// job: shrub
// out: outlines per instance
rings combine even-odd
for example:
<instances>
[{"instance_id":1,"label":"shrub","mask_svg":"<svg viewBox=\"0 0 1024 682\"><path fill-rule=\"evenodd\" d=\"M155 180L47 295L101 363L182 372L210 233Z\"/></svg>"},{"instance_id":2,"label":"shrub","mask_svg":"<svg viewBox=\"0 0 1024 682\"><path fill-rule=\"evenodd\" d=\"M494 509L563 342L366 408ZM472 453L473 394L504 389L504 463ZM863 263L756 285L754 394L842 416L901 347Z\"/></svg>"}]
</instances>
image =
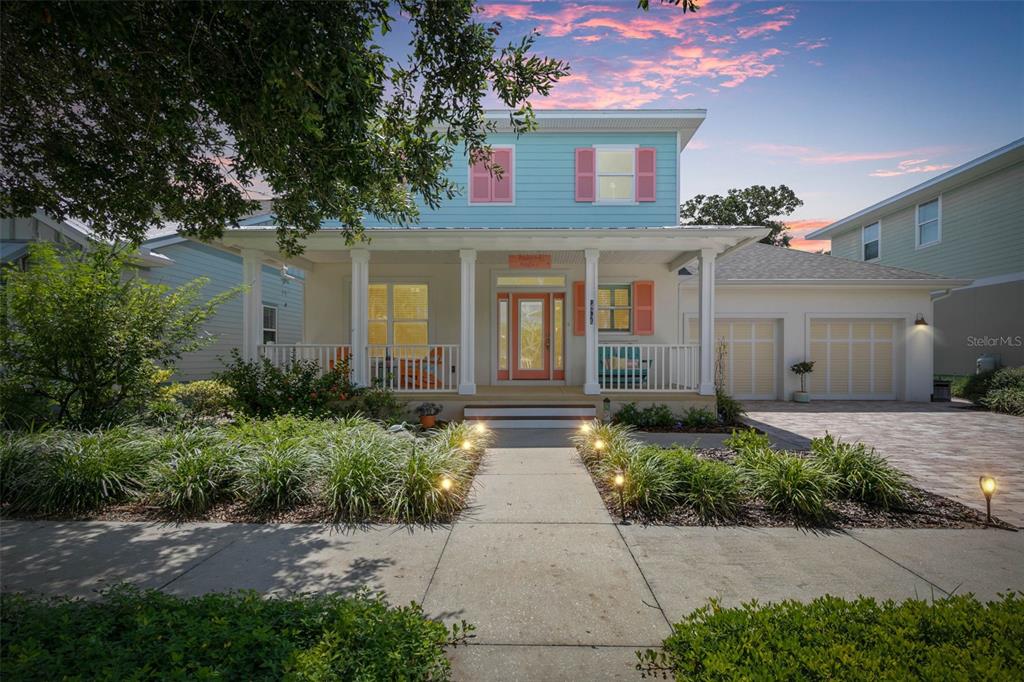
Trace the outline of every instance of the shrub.
<instances>
[{"instance_id":1,"label":"shrub","mask_svg":"<svg viewBox=\"0 0 1024 682\"><path fill-rule=\"evenodd\" d=\"M788 512L804 521L820 523L826 519L828 511L827 503L834 497L836 482L834 476L823 469L817 462L786 453L763 451L750 459L742 460L739 466L751 493L762 500L774 512Z\"/></svg>"},{"instance_id":2,"label":"shrub","mask_svg":"<svg viewBox=\"0 0 1024 682\"><path fill-rule=\"evenodd\" d=\"M232 466L228 444L218 430L197 427L165 433L155 441L156 449L160 454L150 470L149 487L152 502L163 509L181 517L203 513L228 492L232 481Z\"/></svg>"},{"instance_id":3,"label":"shrub","mask_svg":"<svg viewBox=\"0 0 1024 682\"><path fill-rule=\"evenodd\" d=\"M493 432L482 424L472 424L465 422L454 422L448 424L443 428L431 434L431 439L438 443L441 447L453 450L458 449L474 457L480 457L493 441Z\"/></svg>"},{"instance_id":4,"label":"shrub","mask_svg":"<svg viewBox=\"0 0 1024 682\"><path fill-rule=\"evenodd\" d=\"M693 473L699 466L701 461L692 450L679 445L661 450L661 455L665 462L675 487L675 494L680 495L687 490Z\"/></svg>"},{"instance_id":5,"label":"shrub","mask_svg":"<svg viewBox=\"0 0 1024 682\"><path fill-rule=\"evenodd\" d=\"M141 491L147 464L151 458L151 450L148 446L148 434L136 428L119 427L103 432L78 432L59 430L21 436L9 436L3 450L4 500L13 510L51 514L77 515L94 511L107 504L126 500Z\"/></svg>"},{"instance_id":6,"label":"shrub","mask_svg":"<svg viewBox=\"0 0 1024 682\"><path fill-rule=\"evenodd\" d=\"M734 451L741 456L751 453L756 453L762 451L770 450L772 445L770 438L765 434L759 432L751 428L740 430L733 430L729 437L724 440L723 444Z\"/></svg>"},{"instance_id":7,"label":"shrub","mask_svg":"<svg viewBox=\"0 0 1024 682\"><path fill-rule=\"evenodd\" d=\"M311 475L311 459L309 447L306 443L280 440L269 443L264 447L248 449L238 457L235 464L237 479L235 491L237 496L251 509L263 511L279 511L291 508L306 501L310 495L309 487Z\"/></svg>"},{"instance_id":8,"label":"shrub","mask_svg":"<svg viewBox=\"0 0 1024 682\"><path fill-rule=\"evenodd\" d=\"M865 596L851 601L825 595L808 603L793 601L763 605L754 601L735 608L722 608L714 601L690 614L674 626L662 649L638 652L639 668L652 676L667 672L679 680L766 679L848 680L1019 679L1024 666L1024 598L1012 593L985 605L971 596L955 596L930 602L919 600L877 602Z\"/></svg>"},{"instance_id":9,"label":"shrub","mask_svg":"<svg viewBox=\"0 0 1024 682\"><path fill-rule=\"evenodd\" d=\"M1024 390L1024 367L1005 367L997 370L978 373L967 378L958 395L978 405L984 406L984 400L990 392L1002 389L1013 388Z\"/></svg>"},{"instance_id":10,"label":"shrub","mask_svg":"<svg viewBox=\"0 0 1024 682\"><path fill-rule=\"evenodd\" d=\"M580 453L581 457L586 464L594 464L608 457L610 453L626 452L630 447L633 427L626 424L606 424L597 419L585 423L570 436L570 440ZM595 447L598 442L602 444L602 448Z\"/></svg>"},{"instance_id":11,"label":"shrub","mask_svg":"<svg viewBox=\"0 0 1024 682\"><path fill-rule=\"evenodd\" d=\"M405 442L395 463L387 494L390 517L403 522L422 522L426 523L447 520L460 508L471 479L471 464L468 456L457 449L450 448L442 439L413 439ZM446 478L451 482L451 489L445 490L441 485Z\"/></svg>"},{"instance_id":12,"label":"shrub","mask_svg":"<svg viewBox=\"0 0 1024 682\"><path fill-rule=\"evenodd\" d=\"M128 251L96 241L84 253L61 251L49 243L30 244L31 268L4 268L4 310L0 317L0 365L3 369L3 383L14 382L14 388L0 391L0 400L18 399L16 395L46 396L58 420L79 428L92 429L118 423L135 416L157 395L161 367L170 367L181 353L202 347L201 327L223 301L238 293L235 289L200 303L199 298L206 279L198 279L175 289L150 283L133 274L137 267ZM0 406L0 412L8 413L8 406Z\"/></svg>"},{"instance_id":13,"label":"shrub","mask_svg":"<svg viewBox=\"0 0 1024 682\"><path fill-rule=\"evenodd\" d=\"M887 509L902 502L908 490L906 475L892 466L872 449L861 443L844 443L830 435L812 440L811 445L815 460L828 472L836 478L838 492L841 496L882 507Z\"/></svg>"},{"instance_id":14,"label":"shrub","mask_svg":"<svg viewBox=\"0 0 1024 682\"><path fill-rule=\"evenodd\" d=\"M188 417L195 418L214 418L226 415L235 399L234 389L218 380L203 380L184 383L177 383L165 388L162 393L162 397L176 403L182 407Z\"/></svg>"},{"instance_id":15,"label":"shrub","mask_svg":"<svg viewBox=\"0 0 1024 682\"><path fill-rule=\"evenodd\" d=\"M671 428L676 424L677 420L669 407L663 404L654 404L642 409L638 408L636 403L626 403L615 415L613 422L629 425L641 429L659 428L664 429Z\"/></svg>"},{"instance_id":16,"label":"shrub","mask_svg":"<svg viewBox=\"0 0 1024 682\"><path fill-rule=\"evenodd\" d=\"M388 481L391 473L396 467L397 454L400 444L397 437L386 433L378 428L362 428L356 427L347 432L335 434L326 444L325 450L318 459L317 476L320 482L322 500L335 520L362 521L369 519L387 505Z\"/></svg>"},{"instance_id":17,"label":"shrub","mask_svg":"<svg viewBox=\"0 0 1024 682\"><path fill-rule=\"evenodd\" d=\"M399 424L404 421L406 413L406 404L398 399L389 389L381 385L376 385L359 393L341 407L344 414L358 414L370 419L382 422L389 425Z\"/></svg>"},{"instance_id":18,"label":"shrub","mask_svg":"<svg viewBox=\"0 0 1024 682\"><path fill-rule=\"evenodd\" d=\"M723 462L703 459L689 474L685 487L681 491L680 499L694 509L701 521L705 524L719 520L730 520L735 518L739 512L745 496L741 477L735 467Z\"/></svg>"},{"instance_id":19,"label":"shrub","mask_svg":"<svg viewBox=\"0 0 1024 682\"><path fill-rule=\"evenodd\" d=\"M230 361L224 370L216 375L217 380L232 389L235 395L235 406L245 415L264 418L280 414L292 413L309 416L329 415L332 405L351 397L356 392L351 383L347 360L340 362L335 368L323 373L316 361L294 360L284 369L277 367L267 357L251 361L241 358L237 350L233 350Z\"/></svg>"},{"instance_id":20,"label":"shrub","mask_svg":"<svg viewBox=\"0 0 1024 682\"><path fill-rule=\"evenodd\" d=\"M737 426L742 424L741 417L745 415L746 411L740 402L723 391L719 390L716 393L716 401L718 417L722 425L731 426Z\"/></svg>"},{"instance_id":21,"label":"shrub","mask_svg":"<svg viewBox=\"0 0 1024 682\"><path fill-rule=\"evenodd\" d=\"M15 594L0 595L0 643L6 678L24 680L87 679L181 679L450 680L450 671L443 647L462 641L472 626L448 628L425 617L419 606L389 607L382 597L325 595L265 599L254 592L215 593L189 598L122 587L107 591L99 601L36 598Z\"/></svg>"},{"instance_id":22,"label":"shrub","mask_svg":"<svg viewBox=\"0 0 1024 682\"><path fill-rule=\"evenodd\" d=\"M698 429L714 427L718 424L718 418L714 412L706 408L690 408L684 415L682 420L684 425L688 428L693 429Z\"/></svg>"},{"instance_id":23,"label":"shrub","mask_svg":"<svg viewBox=\"0 0 1024 682\"><path fill-rule=\"evenodd\" d=\"M1006 387L991 389L981 400L981 405L992 411L1018 416L1024 416L1024 387Z\"/></svg>"},{"instance_id":24,"label":"shrub","mask_svg":"<svg viewBox=\"0 0 1024 682\"><path fill-rule=\"evenodd\" d=\"M623 500L628 507L652 514L664 513L674 502L675 486L668 460L663 456L664 450L656 446L638 445L616 461L611 460L603 470L603 475L612 480L618 472L624 475Z\"/></svg>"}]
</instances>

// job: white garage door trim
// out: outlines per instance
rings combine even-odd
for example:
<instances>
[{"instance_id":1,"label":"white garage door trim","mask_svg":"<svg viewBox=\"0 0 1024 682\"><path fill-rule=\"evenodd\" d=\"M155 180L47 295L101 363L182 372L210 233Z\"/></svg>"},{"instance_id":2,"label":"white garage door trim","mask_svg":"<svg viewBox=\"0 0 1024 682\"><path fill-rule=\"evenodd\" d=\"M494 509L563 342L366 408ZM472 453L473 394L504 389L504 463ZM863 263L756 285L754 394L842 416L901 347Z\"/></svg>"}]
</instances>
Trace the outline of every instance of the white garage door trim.
<instances>
[{"instance_id":1,"label":"white garage door trim","mask_svg":"<svg viewBox=\"0 0 1024 682\"><path fill-rule=\"evenodd\" d=\"M867 316L827 315L807 316L806 337L806 357L816 361L814 372L807 378L809 391L814 399L830 400L896 400L898 391L897 382L898 373L897 352L899 346L898 318L881 315ZM858 360L867 371L859 374L854 370Z\"/></svg>"},{"instance_id":2,"label":"white garage door trim","mask_svg":"<svg viewBox=\"0 0 1024 682\"><path fill-rule=\"evenodd\" d=\"M725 389L733 398L749 400L774 400L778 398L779 374L779 318L769 315L737 315L715 316L715 335L717 340L723 332L727 332L728 351L726 361L729 366ZM749 346L750 378L750 392L740 392L736 390L736 380L735 363L738 353L736 347L742 344ZM699 339L699 321L696 315L685 315L686 336L692 344L694 335ZM748 339L735 337L735 324L751 324L751 335ZM756 326L771 323L771 336L759 337ZM770 389L758 392L757 388L764 383L766 378L770 381Z\"/></svg>"}]
</instances>

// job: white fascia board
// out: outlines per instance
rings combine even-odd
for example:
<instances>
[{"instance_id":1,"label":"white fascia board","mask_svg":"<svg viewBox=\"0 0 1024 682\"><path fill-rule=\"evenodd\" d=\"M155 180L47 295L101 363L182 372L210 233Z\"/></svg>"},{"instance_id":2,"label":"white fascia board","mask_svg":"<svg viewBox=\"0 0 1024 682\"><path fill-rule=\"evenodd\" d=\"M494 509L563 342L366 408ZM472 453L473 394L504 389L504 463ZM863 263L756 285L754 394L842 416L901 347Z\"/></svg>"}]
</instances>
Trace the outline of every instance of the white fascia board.
<instances>
[{"instance_id":1,"label":"white fascia board","mask_svg":"<svg viewBox=\"0 0 1024 682\"><path fill-rule=\"evenodd\" d=\"M792 280L767 279L763 280L731 280L717 281L715 286L730 286L741 287L745 286L766 287L846 287L869 288L924 288L933 289L958 288L970 284L971 280L933 279L822 279L808 280L810 279ZM681 278L685 285L689 278Z\"/></svg>"}]
</instances>

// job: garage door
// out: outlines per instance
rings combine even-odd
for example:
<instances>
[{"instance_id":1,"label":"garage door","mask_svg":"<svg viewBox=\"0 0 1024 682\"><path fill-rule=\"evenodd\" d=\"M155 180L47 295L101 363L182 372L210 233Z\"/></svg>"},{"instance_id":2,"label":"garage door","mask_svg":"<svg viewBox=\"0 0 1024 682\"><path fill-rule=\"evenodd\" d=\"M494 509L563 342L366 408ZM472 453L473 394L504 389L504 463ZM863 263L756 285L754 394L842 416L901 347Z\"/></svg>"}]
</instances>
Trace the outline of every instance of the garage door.
<instances>
[{"instance_id":1,"label":"garage door","mask_svg":"<svg viewBox=\"0 0 1024 682\"><path fill-rule=\"evenodd\" d=\"M731 396L741 399L777 399L777 325L774 319L726 319L718 318L715 324L716 337L725 344L725 356L722 360L725 388ZM691 343L699 342L699 319L689 318L688 339Z\"/></svg>"},{"instance_id":2,"label":"garage door","mask_svg":"<svg viewBox=\"0 0 1024 682\"><path fill-rule=\"evenodd\" d=\"M810 359L815 362L814 372L808 377L809 390L813 397L839 399L895 399L894 366L896 333L894 320L860 319L813 319L810 326Z\"/></svg>"}]
</instances>

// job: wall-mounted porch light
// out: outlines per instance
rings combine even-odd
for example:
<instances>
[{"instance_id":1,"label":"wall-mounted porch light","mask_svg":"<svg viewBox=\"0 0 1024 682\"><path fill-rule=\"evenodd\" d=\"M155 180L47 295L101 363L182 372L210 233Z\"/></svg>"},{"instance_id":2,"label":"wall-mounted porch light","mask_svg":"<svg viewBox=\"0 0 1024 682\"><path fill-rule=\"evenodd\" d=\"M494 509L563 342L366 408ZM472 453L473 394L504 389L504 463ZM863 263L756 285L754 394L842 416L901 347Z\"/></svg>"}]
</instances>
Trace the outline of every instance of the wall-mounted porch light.
<instances>
[{"instance_id":1,"label":"wall-mounted porch light","mask_svg":"<svg viewBox=\"0 0 1024 682\"><path fill-rule=\"evenodd\" d=\"M916 325L927 326L927 322L922 314L918 313L915 320L914 324Z\"/></svg>"}]
</instances>

